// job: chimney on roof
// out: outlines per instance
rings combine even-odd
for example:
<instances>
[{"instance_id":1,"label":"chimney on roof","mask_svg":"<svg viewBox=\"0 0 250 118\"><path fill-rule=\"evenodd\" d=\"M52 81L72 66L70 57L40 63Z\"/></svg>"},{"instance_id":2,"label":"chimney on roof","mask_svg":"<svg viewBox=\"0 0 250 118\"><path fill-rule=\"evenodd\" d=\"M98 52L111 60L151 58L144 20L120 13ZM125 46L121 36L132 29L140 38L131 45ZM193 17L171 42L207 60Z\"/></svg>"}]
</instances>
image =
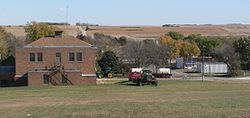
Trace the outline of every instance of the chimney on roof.
<instances>
[{"instance_id":1,"label":"chimney on roof","mask_svg":"<svg viewBox=\"0 0 250 118\"><path fill-rule=\"evenodd\" d=\"M62 38L63 36L63 31L55 31L55 38Z\"/></svg>"}]
</instances>

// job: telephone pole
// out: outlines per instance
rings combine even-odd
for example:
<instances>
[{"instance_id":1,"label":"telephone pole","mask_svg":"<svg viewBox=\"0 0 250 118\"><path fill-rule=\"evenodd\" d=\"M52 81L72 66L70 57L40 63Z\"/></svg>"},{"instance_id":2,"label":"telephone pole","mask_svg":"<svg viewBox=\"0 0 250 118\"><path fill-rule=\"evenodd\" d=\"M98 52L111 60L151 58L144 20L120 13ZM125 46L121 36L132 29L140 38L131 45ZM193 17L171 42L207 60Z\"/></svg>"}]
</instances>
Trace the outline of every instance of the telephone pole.
<instances>
[{"instance_id":1,"label":"telephone pole","mask_svg":"<svg viewBox=\"0 0 250 118\"><path fill-rule=\"evenodd\" d=\"M170 51L169 55L170 59L169 57L170 62L169 63L170 73L171 75L172 66L172 62L171 64L172 58L172 46L169 46L169 53Z\"/></svg>"},{"instance_id":2,"label":"telephone pole","mask_svg":"<svg viewBox=\"0 0 250 118\"><path fill-rule=\"evenodd\" d=\"M202 47L202 83L204 80L204 44Z\"/></svg>"}]
</instances>

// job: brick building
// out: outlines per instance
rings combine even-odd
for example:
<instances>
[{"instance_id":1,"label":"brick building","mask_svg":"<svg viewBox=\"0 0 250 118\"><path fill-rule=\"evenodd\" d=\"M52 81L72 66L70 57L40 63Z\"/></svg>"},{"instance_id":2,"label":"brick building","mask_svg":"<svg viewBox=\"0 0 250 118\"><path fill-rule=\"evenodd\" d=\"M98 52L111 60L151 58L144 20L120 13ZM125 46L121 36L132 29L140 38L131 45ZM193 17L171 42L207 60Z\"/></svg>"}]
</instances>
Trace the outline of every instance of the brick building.
<instances>
[{"instance_id":1,"label":"brick building","mask_svg":"<svg viewBox=\"0 0 250 118\"><path fill-rule=\"evenodd\" d=\"M96 47L93 46L83 41L73 37L67 36L62 36L62 32L56 32L56 37L45 37L31 43L23 47L16 50L16 74L14 80L16 85L40 86L49 85L69 85L90 84L96 84L96 72L95 67Z\"/></svg>"}]
</instances>

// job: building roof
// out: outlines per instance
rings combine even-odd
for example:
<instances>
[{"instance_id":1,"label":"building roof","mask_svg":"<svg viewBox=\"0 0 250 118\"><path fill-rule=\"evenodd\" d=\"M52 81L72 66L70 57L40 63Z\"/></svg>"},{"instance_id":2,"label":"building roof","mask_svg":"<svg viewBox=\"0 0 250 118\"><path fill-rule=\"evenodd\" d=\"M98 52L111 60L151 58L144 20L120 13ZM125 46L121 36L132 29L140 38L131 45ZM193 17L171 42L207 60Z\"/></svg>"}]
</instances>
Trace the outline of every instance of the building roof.
<instances>
[{"instance_id":1,"label":"building roof","mask_svg":"<svg viewBox=\"0 0 250 118\"><path fill-rule=\"evenodd\" d=\"M86 42L74 37L70 36L67 36L63 37L46 37L39 39L38 40L31 43L24 47L93 47L92 45Z\"/></svg>"}]
</instances>

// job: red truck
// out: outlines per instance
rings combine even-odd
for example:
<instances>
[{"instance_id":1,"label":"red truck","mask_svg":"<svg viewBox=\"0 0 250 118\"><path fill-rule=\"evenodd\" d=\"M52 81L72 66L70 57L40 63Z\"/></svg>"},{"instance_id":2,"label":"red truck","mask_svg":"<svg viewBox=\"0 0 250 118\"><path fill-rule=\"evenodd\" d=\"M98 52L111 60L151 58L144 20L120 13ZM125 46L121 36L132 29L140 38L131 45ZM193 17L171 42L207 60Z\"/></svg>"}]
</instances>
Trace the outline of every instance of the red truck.
<instances>
[{"instance_id":1,"label":"red truck","mask_svg":"<svg viewBox=\"0 0 250 118\"><path fill-rule=\"evenodd\" d=\"M143 68L132 68L131 67L130 72L128 76L130 82L131 81L136 82L137 80L138 79L142 77L142 72Z\"/></svg>"},{"instance_id":2,"label":"red truck","mask_svg":"<svg viewBox=\"0 0 250 118\"><path fill-rule=\"evenodd\" d=\"M132 81L134 83L138 81L136 80L142 78L142 74L139 72L130 72L128 76L129 77L129 81Z\"/></svg>"}]
</instances>

